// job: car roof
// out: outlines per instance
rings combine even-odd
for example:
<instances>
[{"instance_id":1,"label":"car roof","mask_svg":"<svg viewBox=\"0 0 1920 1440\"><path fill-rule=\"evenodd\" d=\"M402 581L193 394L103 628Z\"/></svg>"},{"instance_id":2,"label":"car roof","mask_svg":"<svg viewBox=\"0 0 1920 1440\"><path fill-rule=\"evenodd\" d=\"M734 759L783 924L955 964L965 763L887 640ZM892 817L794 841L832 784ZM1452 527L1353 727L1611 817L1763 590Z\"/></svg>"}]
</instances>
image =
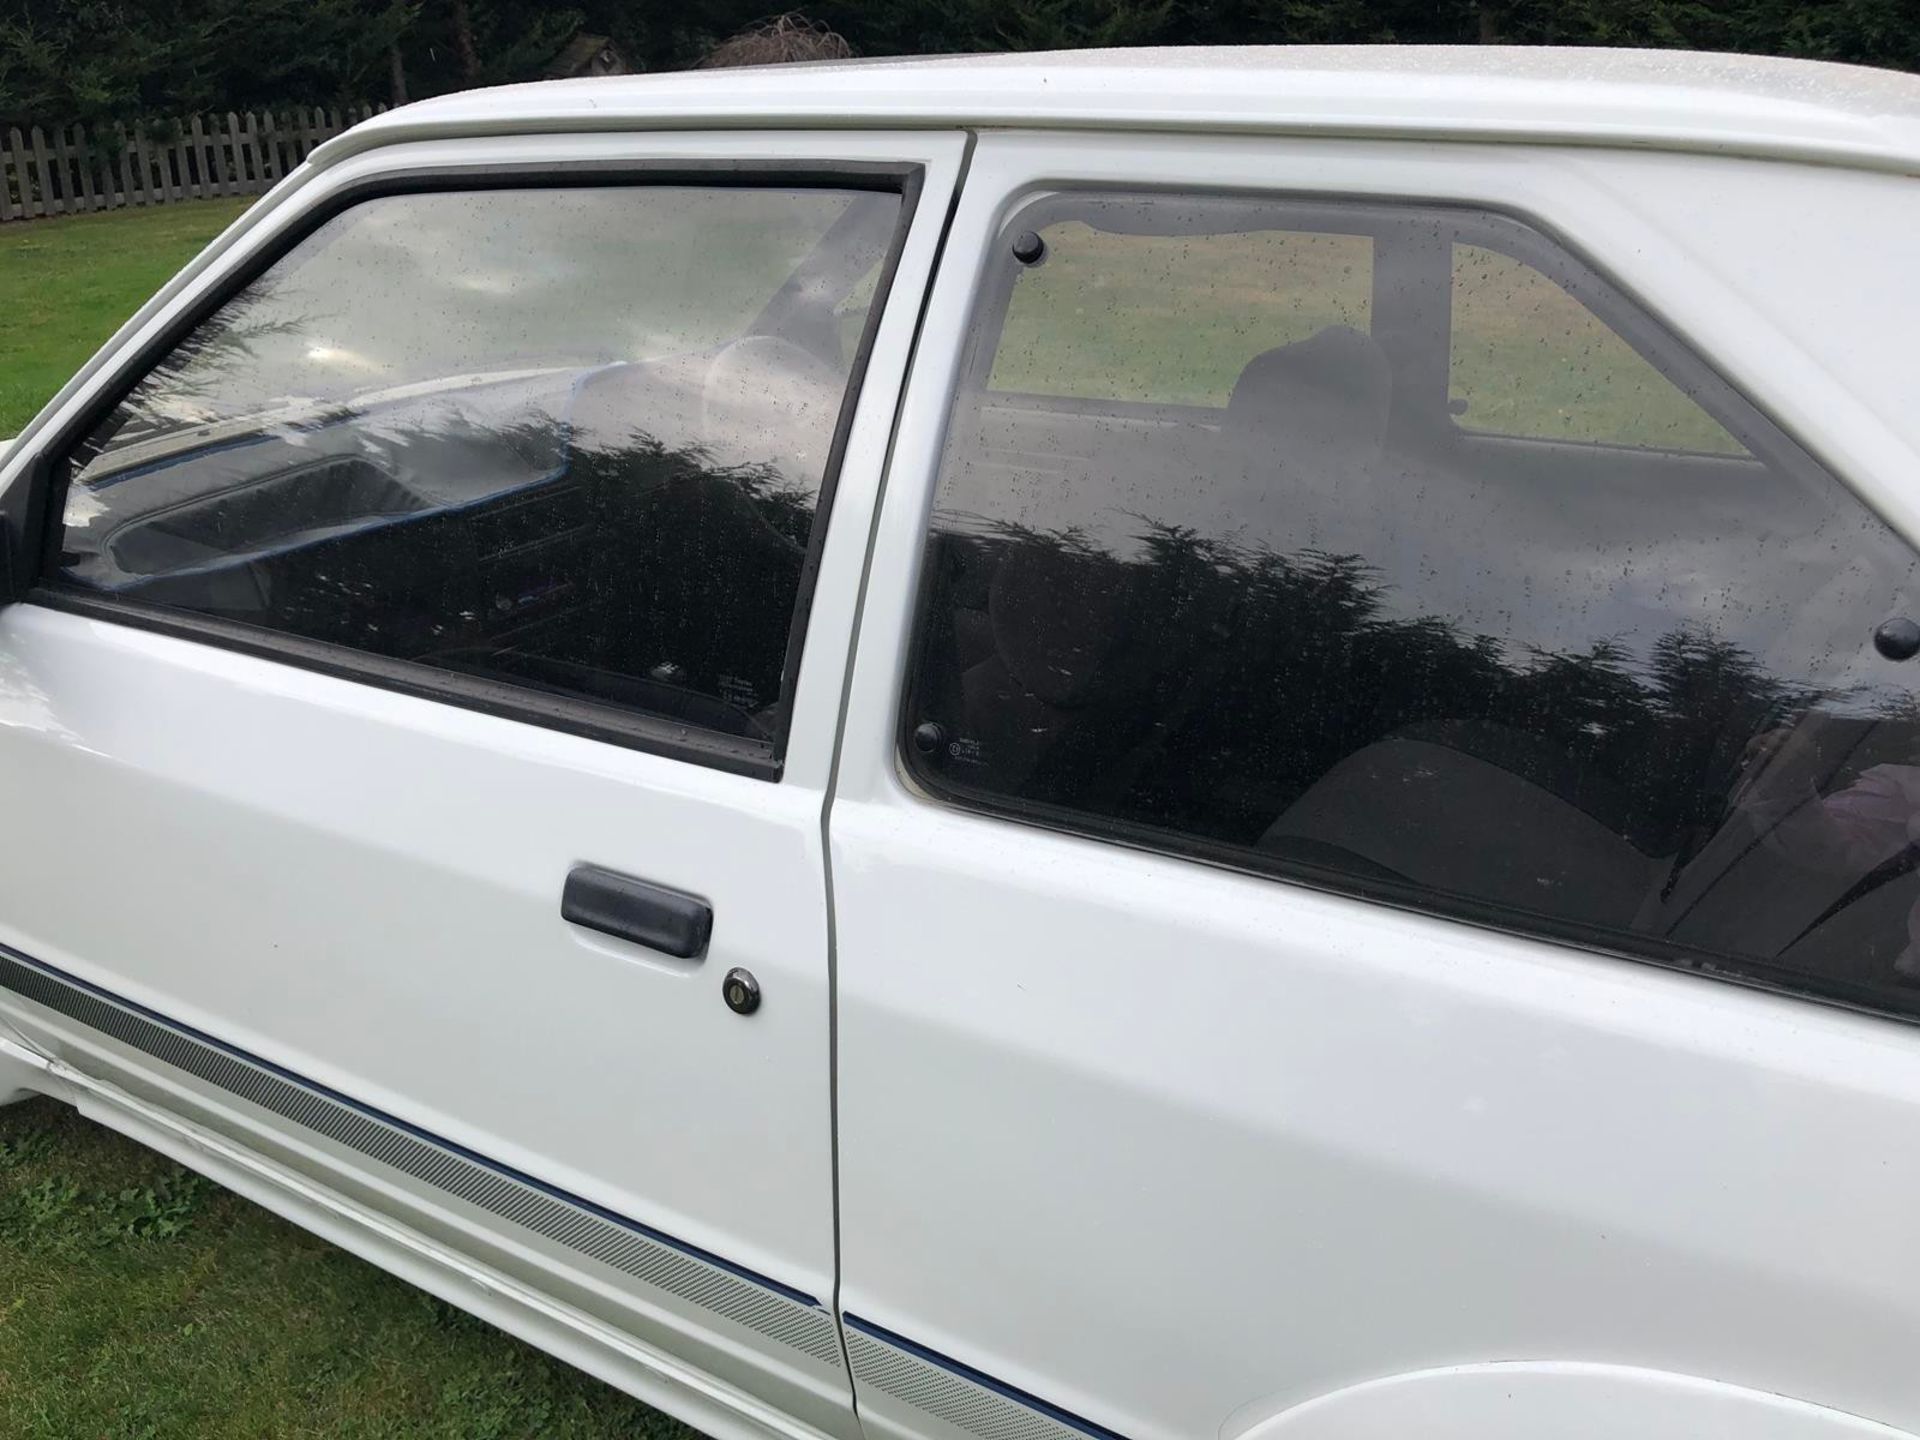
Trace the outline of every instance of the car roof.
<instances>
[{"instance_id":1,"label":"car roof","mask_svg":"<svg viewBox=\"0 0 1920 1440\"><path fill-rule=\"evenodd\" d=\"M326 164L376 145L440 136L687 127L1030 127L1407 138L1593 145L1749 155L1920 173L1920 77L1888 70L1775 58L1662 50L1472 46L1122 49L833 62L566 80L460 92L386 112L320 148L315 163Z\"/></svg>"}]
</instances>

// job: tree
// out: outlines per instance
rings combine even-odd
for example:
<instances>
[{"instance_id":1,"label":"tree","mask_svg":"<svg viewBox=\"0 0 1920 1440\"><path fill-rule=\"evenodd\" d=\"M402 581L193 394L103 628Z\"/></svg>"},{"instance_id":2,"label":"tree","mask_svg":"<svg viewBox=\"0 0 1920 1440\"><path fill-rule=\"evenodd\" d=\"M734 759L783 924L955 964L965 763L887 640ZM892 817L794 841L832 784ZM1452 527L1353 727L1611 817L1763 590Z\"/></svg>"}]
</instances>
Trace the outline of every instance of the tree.
<instances>
[{"instance_id":1,"label":"tree","mask_svg":"<svg viewBox=\"0 0 1920 1440\"><path fill-rule=\"evenodd\" d=\"M16 13L0 23L0 123L101 123L140 117L294 103L323 104L358 99L378 89L389 47L408 31L418 0L79 0L15 0Z\"/></svg>"},{"instance_id":2,"label":"tree","mask_svg":"<svg viewBox=\"0 0 1920 1440\"><path fill-rule=\"evenodd\" d=\"M462 78L468 85L477 84L480 74L480 64L467 0L449 0L448 15L454 46Z\"/></svg>"},{"instance_id":3,"label":"tree","mask_svg":"<svg viewBox=\"0 0 1920 1440\"><path fill-rule=\"evenodd\" d=\"M586 23L582 9L534 0L425 0L403 39L409 89L415 98L481 85L506 83L537 78L554 55Z\"/></svg>"},{"instance_id":4,"label":"tree","mask_svg":"<svg viewBox=\"0 0 1920 1440\"><path fill-rule=\"evenodd\" d=\"M297 103L334 104L384 94L399 99L484 84L536 78L568 39L582 29L607 36L644 69L689 66L778 7L759 0L457 0L7 0L0 21L0 124L90 122ZM1340 0L817 0L804 14L844 38L855 55L881 55L1136 44L1435 43L1597 44L1720 49L1920 69L1920 0Z\"/></svg>"},{"instance_id":5,"label":"tree","mask_svg":"<svg viewBox=\"0 0 1920 1440\"><path fill-rule=\"evenodd\" d=\"M849 58L851 50L845 39L822 23L807 20L793 11L748 27L714 48L699 63L705 69Z\"/></svg>"}]
</instances>

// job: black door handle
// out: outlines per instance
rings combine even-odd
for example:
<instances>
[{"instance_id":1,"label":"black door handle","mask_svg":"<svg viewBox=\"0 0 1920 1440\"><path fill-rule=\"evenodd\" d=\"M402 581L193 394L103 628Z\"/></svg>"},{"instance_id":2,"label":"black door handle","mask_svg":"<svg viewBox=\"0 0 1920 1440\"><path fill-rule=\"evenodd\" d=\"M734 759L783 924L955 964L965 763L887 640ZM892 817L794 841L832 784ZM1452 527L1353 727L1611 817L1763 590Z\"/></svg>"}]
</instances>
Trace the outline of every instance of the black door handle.
<instances>
[{"instance_id":1,"label":"black door handle","mask_svg":"<svg viewBox=\"0 0 1920 1440\"><path fill-rule=\"evenodd\" d=\"M566 921L680 958L696 958L704 953L712 927L712 909L705 900L600 867L585 864L576 866L567 876L562 899L562 916Z\"/></svg>"}]
</instances>

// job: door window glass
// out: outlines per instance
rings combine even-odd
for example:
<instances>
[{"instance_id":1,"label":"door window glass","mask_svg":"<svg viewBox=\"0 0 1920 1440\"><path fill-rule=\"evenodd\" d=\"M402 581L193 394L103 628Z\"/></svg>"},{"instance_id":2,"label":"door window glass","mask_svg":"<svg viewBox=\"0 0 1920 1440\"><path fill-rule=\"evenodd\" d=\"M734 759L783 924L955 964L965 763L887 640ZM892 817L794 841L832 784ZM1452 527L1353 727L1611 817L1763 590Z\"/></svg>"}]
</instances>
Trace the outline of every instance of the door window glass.
<instances>
[{"instance_id":1,"label":"door window glass","mask_svg":"<svg viewBox=\"0 0 1920 1440\"><path fill-rule=\"evenodd\" d=\"M1043 197L1010 224L1048 241L1037 269L1002 251L990 266L941 467L903 740L908 762L935 793L1072 829L1893 1009L1920 1010L1920 666L1896 658L1920 643L1920 566L1890 529L1623 297L1542 236L1502 217L1408 206L1073 194ZM1450 366L1476 345L1487 392L1514 395L1595 355L1598 326L1610 375L1639 375L1633 386L1563 391L1555 406L1593 406L1576 445L1515 444L1461 429L1448 411ZM1216 268L1168 266L1163 249L1190 232L1196 246L1242 244L1264 227L1263 257L1294 256L1280 289L1334 288L1325 306L1289 301L1265 331L1222 323L1243 310ZM1010 315L1055 264L1074 279L1073 325L1050 339L1054 399L1003 394L1000 346L1027 343ZM1130 407L1142 390L1068 378L1116 374L1114 355L1189 357L1210 347L1239 373L1189 388L1184 411ZM1516 308L1501 324L1535 329L1489 348L1478 303L1458 304L1455 257L1465 250L1553 286L1554 301ZM1320 257L1337 245L1373 255L1369 304L1356 310ZM1719 433L1738 453L1669 443Z\"/></svg>"},{"instance_id":2,"label":"door window glass","mask_svg":"<svg viewBox=\"0 0 1920 1440\"><path fill-rule=\"evenodd\" d=\"M1068 219L1053 227L1048 262L1019 273L989 380L995 390L1161 405L1223 405L1246 360L1277 343L1308 337L1331 323L1366 329L1372 282L1370 241L1361 236L1266 229L1210 234L1116 234ZM1185 309L1204 295L1205 309Z\"/></svg>"},{"instance_id":3,"label":"door window glass","mask_svg":"<svg viewBox=\"0 0 1920 1440\"><path fill-rule=\"evenodd\" d=\"M835 434L902 202L891 192L670 184L401 194L363 201L326 221L200 324L134 387L73 456L57 570L70 586L551 694L597 701L769 747L783 731L791 633Z\"/></svg>"},{"instance_id":4,"label":"door window glass","mask_svg":"<svg viewBox=\"0 0 1920 1440\"><path fill-rule=\"evenodd\" d=\"M1449 388L1462 428L1510 436L1740 455L1744 448L1669 378L1556 282L1522 260L1482 245L1456 244L1451 247L1453 280Z\"/></svg>"}]
</instances>

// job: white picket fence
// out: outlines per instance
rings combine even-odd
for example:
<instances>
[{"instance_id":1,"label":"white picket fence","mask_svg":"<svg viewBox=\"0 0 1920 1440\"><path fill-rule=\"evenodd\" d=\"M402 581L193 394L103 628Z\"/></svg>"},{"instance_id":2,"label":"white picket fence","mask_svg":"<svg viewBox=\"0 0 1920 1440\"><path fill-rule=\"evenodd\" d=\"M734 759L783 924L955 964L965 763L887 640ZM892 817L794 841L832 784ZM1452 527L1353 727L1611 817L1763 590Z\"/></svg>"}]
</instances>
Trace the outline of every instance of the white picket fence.
<instances>
[{"instance_id":1,"label":"white picket fence","mask_svg":"<svg viewBox=\"0 0 1920 1440\"><path fill-rule=\"evenodd\" d=\"M193 117L167 129L178 133L166 140L151 138L145 125L88 133L82 125L8 130L0 140L0 222L40 217L265 192L321 142L388 107L361 104L343 109L299 108L281 111Z\"/></svg>"}]
</instances>

